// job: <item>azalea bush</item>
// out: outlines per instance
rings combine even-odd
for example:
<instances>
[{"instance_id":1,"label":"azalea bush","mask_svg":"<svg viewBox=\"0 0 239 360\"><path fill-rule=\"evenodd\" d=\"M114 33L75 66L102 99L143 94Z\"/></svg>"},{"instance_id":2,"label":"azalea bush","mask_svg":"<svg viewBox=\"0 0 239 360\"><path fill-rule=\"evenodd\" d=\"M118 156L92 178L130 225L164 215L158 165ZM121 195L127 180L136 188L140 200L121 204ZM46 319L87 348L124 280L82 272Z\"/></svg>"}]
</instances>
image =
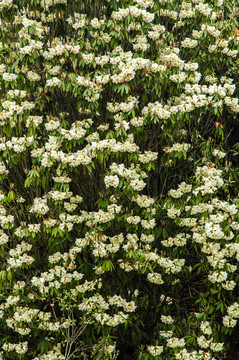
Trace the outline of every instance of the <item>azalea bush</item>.
<instances>
[{"instance_id":1,"label":"azalea bush","mask_svg":"<svg viewBox=\"0 0 239 360\"><path fill-rule=\"evenodd\" d=\"M1 359L58 360L84 359L211 360L226 358L238 332L239 304L238 282L239 240L238 204L239 180L237 131L239 106L238 99L238 5L230 0L155 1L151 0L96 1L58 0L0 0L0 94L0 226L1 264L0 277Z\"/></svg>"}]
</instances>

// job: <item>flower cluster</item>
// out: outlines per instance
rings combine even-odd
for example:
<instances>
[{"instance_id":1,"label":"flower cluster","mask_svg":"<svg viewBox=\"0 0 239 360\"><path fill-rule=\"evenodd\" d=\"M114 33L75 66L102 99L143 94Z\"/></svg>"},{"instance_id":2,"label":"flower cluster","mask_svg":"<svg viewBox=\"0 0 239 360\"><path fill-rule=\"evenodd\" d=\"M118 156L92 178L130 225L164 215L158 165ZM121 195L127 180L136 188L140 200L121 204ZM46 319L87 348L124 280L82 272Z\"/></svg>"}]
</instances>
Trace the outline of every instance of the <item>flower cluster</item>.
<instances>
[{"instance_id":1,"label":"flower cluster","mask_svg":"<svg viewBox=\"0 0 239 360\"><path fill-rule=\"evenodd\" d=\"M239 110L236 76L239 34L235 7L228 0L206 1L141 0L93 2L70 2L63 0L20 1L0 0L0 26L2 37L0 45L0 237L1 255L0 286L3 292L0 302L0 315L4 337L1 341L0 358L58 360L76 357L111 360L118 356L117 343L122 345L119 357L126 357L126 342L131 339L134 355L139 352L139 340L132 334L141 334L140 358L211 360L225 349L218 339L236 326L239 310L236 294L239 253L237 241L238 231L237 171L232 171L235 163L230 147L234 140L230 130L230 121ZM145 332L150 318L156 319L150 325L150 335Z\"/></svg>"}]
</instances>

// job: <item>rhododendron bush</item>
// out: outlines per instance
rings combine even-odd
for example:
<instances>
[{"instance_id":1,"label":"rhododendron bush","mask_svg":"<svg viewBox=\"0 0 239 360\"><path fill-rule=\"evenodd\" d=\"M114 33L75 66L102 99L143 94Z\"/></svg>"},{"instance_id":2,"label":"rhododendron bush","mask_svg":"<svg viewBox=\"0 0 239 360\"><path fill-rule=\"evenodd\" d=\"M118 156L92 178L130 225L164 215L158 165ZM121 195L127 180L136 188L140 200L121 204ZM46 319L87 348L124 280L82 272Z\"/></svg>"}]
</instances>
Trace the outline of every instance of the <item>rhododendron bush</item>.
<instances>
[{"instance_id":1,"label":"rhododendron bush","mask_svg":"<svg viewBox=\"0 0 239 360\"><path fill-rule=\"evenodd\" d=\"M230 0L124 0L120 1L72 0L0 0L0 231L1 259L0 282L0 316L1 322L0 359L59 360L81 359L208 360L225 359L238 332L239 304L238 282L239 276L238 149L236 134L239 130L237 119L239 111L237 61L239 40L237 4Z\"/></svg>"}]
</instances>

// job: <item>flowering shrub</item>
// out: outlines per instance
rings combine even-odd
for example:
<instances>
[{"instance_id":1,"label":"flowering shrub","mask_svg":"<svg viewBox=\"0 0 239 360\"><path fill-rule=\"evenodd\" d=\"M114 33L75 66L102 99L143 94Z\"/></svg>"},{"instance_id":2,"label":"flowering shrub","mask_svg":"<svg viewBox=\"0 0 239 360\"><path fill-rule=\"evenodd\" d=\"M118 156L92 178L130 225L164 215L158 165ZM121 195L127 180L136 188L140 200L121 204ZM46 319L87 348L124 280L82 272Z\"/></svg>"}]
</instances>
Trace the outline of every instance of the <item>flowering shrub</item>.
<instances>
[{"instance_id":1,"label":"flowering shrub","mask_svg":"<svg viewBox=\"0 0 239 360\"><path fill-rule=\"evenodd\" d=\"M237 5L228 0L157 1L151 0L96 1L58 0L0 0L0 90L1 94L0 115L0 230L1 260L0 283L1 288L0 311L2 333L0 337L0 359L58 360L83 359L152 359L213 360L225 355L239 316L238 283L238 172L235 159L238 146L231 133L239 108L236 85L238 48Z\"/></svg>"}]
</instances>

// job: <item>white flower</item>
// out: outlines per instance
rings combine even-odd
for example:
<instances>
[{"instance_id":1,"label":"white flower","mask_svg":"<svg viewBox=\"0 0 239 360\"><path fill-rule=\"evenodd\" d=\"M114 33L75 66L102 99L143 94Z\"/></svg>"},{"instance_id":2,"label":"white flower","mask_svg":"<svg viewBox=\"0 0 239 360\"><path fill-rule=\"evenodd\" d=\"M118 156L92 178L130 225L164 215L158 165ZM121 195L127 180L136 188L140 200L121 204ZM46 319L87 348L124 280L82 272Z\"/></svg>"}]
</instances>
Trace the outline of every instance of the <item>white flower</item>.
<instances>
[{"instance_id":1,"label":"white flower","mask_svg":"<svg viewBox=\"0 0 239 360\"><path fill-rule=\"evenodd\" d=\"M118 187L119 183L119 177L116 175L108 175L110 176L105 176L104 181L106 185L107 188L111 186L114 187Z\"/></svg>"},{"instance_id":2,"label":"white flower","mask_svg":"<svg viewBox=\"0 0 239 360\"><path fill-rule=\"evenodd\" d=\"M199 337L198 336L197 341L199 346L204 349L208 348L210 346L211 338L210 340L206 339L204 335L203 335Z\"/></svg>"},{"instance_id":3,"label":"white flower","mask_svg":"<svg viewBox=\"0 0 239 360\"><path fill-rule=\"evenodd\" d=\"M208 275L209 280L213 283L220 283L226 280L228 275L226 271L220 271L218 272L217 271L213 272L214 273Z\"/></svg>"},{"instance_id":4,"label":"white flower","mask_svg":"<svg viewBox=\"0 0 239 360\"><path fill-rule=\"evenodd\" d=\"M152 220L141 220L141 224L143 228L148 229L152 229L154 228L156 224L155 219L150 219Z\"/></svg>"},{"instance_id":5,"label":"white flower","mask_svg":"<svg viewBox=\"0 0 239 360\"><path fill-rule=\"evenodd\" d=\"M35 198L34 200L34 204L32 206L30 210L30 212L34 212L39 214L44 215L49 211L49 207L47 205L47 200L45 199L39 198Z\"/></svg>"},{"instance_id":6,"label":"white flower","mask_svg":"<svg viewBox=\"0 0 239 360\"><path fill-rule=\"evenodd\" d=\"M149 353L153 356L157 356L161 354L163 351L163 346L147 346L147 349Z\"/></svg>"},{"instance_id":7,"label":"white flower","mask_svg":"<svg viewBox=\"0 0 239 360\"><path fill-rule=\"evenodd\" d=\"M130 224L138 224L141 220L142 219L138 216L131 216L127 217L126 221Z\"/></svg>"},{"instance_id":8,"label":"white flower","mask_svg":"<svg viewBox=\"0 0 239 360\"><path fill-rule=\"evenodd\" d=\"M12 73L3 73L3 80L7 81L8 82L15 81L17 79L17 75Z\"/></svg>"},{"instance_id":9,"label":"white flower","mask_svg":"<svg viewBox=\"0 0 239 360\"><path fill-rule=\"evenodd\" d=\"M149 281L156 284L160 285L164 283L164 281L162 279L161 274L157 273L149 273L147 276L148 281Z\"/></svg>"},{"instance_id":10,"label":"white flower","mask_svg":"<svg viewBox=\"0 0 239 360\"><path fill-rule=\"evenodd\" d=\"M167 209L167 213L168 217L172 218L173 219L174 219L181 214L181 210L179 209L175 209L173 205L171 208Z\"/></svg>"},{"instance_id":11,"label":"white flower","mask_svg":"<svg viewBox=\"0 0 239 360\"><path fill-rule=\"evenodd\" d=\"M229 316L232 318L239 318L239 304L235 302L236 303L234 303L228 307L227 311Z\"/></svg>"},{"instance_id":12,"label":"white flower","mask_svg":"<svg viewBox=\"0 0 239 360\"><path fill-rule=\"evenodd\" d=\"M197 46L198 42L197 40L188 38L186 38L181 42L181 46L184 48L193 48Z\"/></svg>"},{"instance_id":13,"label":"white flower","mask_svg":"<svg viewBox=\"0 0 239 360\"><path fill-rule=\"evenodd\" d=\"M46 81L46 86L50 87L59 85L60 81L61 80L56 77L53 77L53 78Z\"/></svg>"},{"instance_id":14,"label":"white flower","mask_svg":"<svg viewBox=\"0 0 239 360\"><path fill-rule=\"evenodd\" d=\"M216 157L218 157L220 159L224 158L226 155L227 154L223 152L216 149L215 148L212 154L213 155Z\"/></svg>"},{"instance_id":15,"label":"white flower","mask_svg":"<svg viewBox=\"0 0 239 360\"><path fill-rule=\"evenodd\" d=\"M207 236L211 239L222 239L224 238L224 234L219 224L207 223L205 225L205 232L206 236Z\"/></svg>"},{"instance_id":16,"label":"white flower","mask_svg":"<svg viewBox=\"0 0 239 360\"><path fill-rule=\"evenodd\" d=\"M224 344L222 343L215 343L211 342L210 347L211 350L214 351L222 351Z\"/></svg>"},{"instance_id":17,"label":"white flower","mask_svg":"<svg viewBox=\"0 0 239 360\"><path fill-rule=\"evenodd\" d=\"M166 324L171 324L175 321L174 320L170 315L166 316L165 315L161 315L161 321Z\"/></svg>"},{"instance_id":18,"label":"white flower","mask_svg":"<svg viewBox=\"0 0 239 360\"><path fill-rule=\"evenodd\" d=\"M202 322L200 326L200 328L203 333L203 334L207 335L211 335L212 334L212 330L210 325L208 321L204 321L206 322Z\"/></svg>"},{"instance_id":19,"label":"white flower","mask_svg":"<svg viewBox=\"0 0 239 360\"><path fill-rule=\"evenodd\" d=\"M170 347L174 348L179 347L184 347L185 345L185 340L183 338L179 339L179 338L174 337L172 338L167 339L167 346Z\"/></svg>"},{"instance_id":20,"label":"white flower","mask_svg":"<svg viewBox=\"0 0 239 360\"><path fill-rule=\"evenodd\" d=\"M237 323L237 320L236 320L231 317L227 315L223 317L223 325L226 327L235 327Z\"/></svg>"}]
</instances>

